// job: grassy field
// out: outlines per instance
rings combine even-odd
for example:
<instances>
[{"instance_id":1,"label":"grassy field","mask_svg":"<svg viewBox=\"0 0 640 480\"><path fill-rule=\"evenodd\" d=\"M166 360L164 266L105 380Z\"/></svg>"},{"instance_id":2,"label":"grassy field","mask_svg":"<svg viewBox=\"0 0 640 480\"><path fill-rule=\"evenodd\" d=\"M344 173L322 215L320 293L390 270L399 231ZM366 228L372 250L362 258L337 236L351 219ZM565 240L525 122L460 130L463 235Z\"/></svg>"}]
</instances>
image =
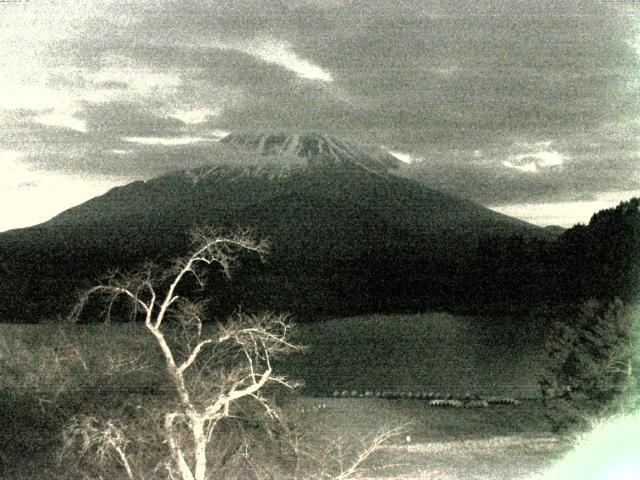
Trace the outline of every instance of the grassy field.
<instances>
[{"instance_id":1,"label":"grassy field","mask_svg":"<svg viewBox=\"0 0 640 480\"><path fill-rule=\"evenodd\" d=\"M429 392L455 395L474 394L525 398L536 397L536 375L544 362L538 345L539 331L505 319L488 325L480 318L437 314L406 316L374 316L299 325L296 340L309 348L279 362L278 369L307 383L302 395L286 407L298 430L318 444L318 450L340 438L345 445L356 445L382 428L406 423L406 434L372 456L367 475L377 478L517 478L531 474L554 461L568 446L566 440L550 433L540 399L524 400L520 405L491 405L487 408L468 409L431 407L425 401L327 397L334 390ZM0 421L0 478L62 478L57 457L64 420L77 412L90 414L96 406L120 415L133 404L162 401L165 390L158 353L140 325L123 324L65 327L50 325L0 325ZM406 444L406 435L411 435L411 444Z\"/></svg>"},{"instance_id":2,"label":"grassy field","mask_svg":"<svg viewBox=\"0 0 640 480\"><path fill-rule=\"evenodd\" d=\"M505 318L493 319L437 313L420 315L385 315L349 318L299 325L298 342L308 347L308 351L289 357L284 367L291 377L304 379L309 392L322 395L338 390L409 392L427 392L456 395L475 394L486 396L510 396L518 398L539 397L537 380L544 363L542 348L542 330L519 319Z\"/></svg>"}]
</instances>

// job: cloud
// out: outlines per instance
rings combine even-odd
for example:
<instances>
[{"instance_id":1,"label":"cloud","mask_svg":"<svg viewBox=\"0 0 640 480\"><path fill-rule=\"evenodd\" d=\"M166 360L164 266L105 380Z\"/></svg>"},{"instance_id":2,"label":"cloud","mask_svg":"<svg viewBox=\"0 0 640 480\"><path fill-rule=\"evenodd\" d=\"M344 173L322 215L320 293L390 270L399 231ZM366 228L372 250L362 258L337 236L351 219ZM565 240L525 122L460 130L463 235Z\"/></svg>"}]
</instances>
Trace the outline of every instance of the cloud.
<instances>
[{"instance_id":1,"label":"cloud","mask_svg":"<svg viewBox=\"0 0 640 480\"><path fill-rule=\"evenodd\" d=\"M205 108L198 108L200 109L186 110L177 110L173 112L170 116L178 119L183 122L187 124L196 124L203 123L212 117L218 116L221 112L220 108L213 109Z\"/></svg>"},{"instance_id":2,"label":"cloud","mask_svg":"<svg viewBox=\"0 0 640 480\"><path fill-rule=\"evenodd\" d=\"M567 158L559 153L555 151L544 151L533 154L523 154L516 157L519 159L528 158L532 158L536 160L536 164L541 168L548 167L561 166Z\"/></svg>"},{"instance_id":3,"label":"cloud","mask_svg":"<svg viewBox=\"0 0 640 480\"><path fill-rule=\"evenodd\" d=\"M33 119L36 123L40 123L46 125L61 127L85 133L88 130L84 121L76 118L74 116L58 112L57 110L52 112L38 115Z\"/></svg>"},{"instance_id":4,"label":"cloud","mask_svg":"<svg viewBox=\"0 0 640 480\"><path fill-rule=\"evenodd\" d=\"M406 166L404 175L416 178L435 189L442 190L492 206L557 202L594 201L601 192L630 191L640 190L640 159L636 154L640 137L637 127L628 122L621 122L576 133L563 132L541 140L533 138L506 138L501 143L483 144L481 149L470 147L454 149L443 146L430 149L423 162Z\"/></svg>"},{"instance_id":5,"label":"cloud","mask_svg":"<svg viewBox=\"0 0 640 480\"><path fill-rule=\"evenodd\" d=\"M218 141L217 139L198 137L125 137L124 140L128 142L141 144L144 145L158 145L169 146L186 145L203 142Z\"/></svg>"},{"instance_id":6,"label":"cloud","mask_svg":"<svg viewBox=\"0 0 640 480\"><path fill-rule=\"evenodd\" d=\"M286 43L270 40L239 47L239 50L251 54L264 61L270 63L280 66L294 73L300 78L331 83L333 78L330 72L314 64L307 60L301 58L292 50L291 46Z\"/></svg>"},{"instance_id":7,"label":"cloud","mask_svg":"<svg viewBox=\"0 0 640 480\"><path fill-rule=\"evenodd\" d=\"M399 160L400 160L405 163L410 164L417 162L423 161L425 159L422 157L417 157L411 154L402 152L393 151L389 150L389 153Z\"/></svg>"},{"instance_id":8,"label":"cloud","mask_svg":"<svg viewBox=\"0 0 640 480\"><path fill-rule=\"evenodd\" d=\"M567 157L556 151L539 151L541 152L519 154L511 157L510 159L502 162L503 166L528 173L536 173L545 168L562 166Z\"/></svg>"},{"instance_id":9,"label":"cloud","mask_svg":"<svg viewBox=\"0 0 640 480\"><path fill-rule=\"evenodd\" d=\"M152 136L174 136L182 131L184 123L179 120L155 112L152 107L140 102L104 102L102 103L85 103L79 115L85 120L88 131L97 136L112 138Z\"/></svg>"},{"instance_id":10,"label":"cloud","mask_svg":"<svg viewBox=\"0 0 640 480\"><path fill-rule=\"evenodd\" d=\"M597 192L594 200L584 200L536 203L521 203L493 206L489 205L493 210L542 226L555 225L570 227L578 223L588 224L591 217L595 212L605 209L614 207L623 201L627 201L633 197L640 197L640 189L631 191L619 191Z\"/></svg>"},{"instance_id":11,"label":"cloud","mask_svg":"<svg viewBox=\"0 0 640 480\"><path fill-rule=\"evenodd\" d=\"M532 173L536 173L538 170L537 166L535 162L527 162L519 164L512 163L512 162L507 160L502 162L504 166L518 170L522 172Z\"/></svg>"},{"instance_id":12,"label":"cloud","mask_svg":"<svg viewBox=\"0 0 640 480\"><path fill-rule=\"evenodd\" d=\"M0 71L0 80L4 84L0 94L0 125L5 124L5 129L16 130L18 113L21 123L18 129L26 130L31 122L37 136L38 125L67 129L83 133L114 134L132 134L171 129L175 132L181 126L182 122L165 118L156 102L161 101L176 93L181 81L175 73L159 72L117 55L108 55L99 69L95 71L82 67L67 65L51 67L43 66L39 69L31 70L27 68ZM118 125L126 129L128 124L132 130L118 130ZM8 113L2 122L3 111Z\"/></svg>"},{"instance_id":13,"label":"cloud","mask_svg":"<svg viewBox=\"0 0 640 480\"><path fill-rule=\"evenodd\" d=\"M536 6L536 15L521 1L506 6L498 2L483 2L482 8L468 2L402 2L392 5L375 1L360 6L346 2L220 2L213 6L208 2L189 1L178 12L168 3L151 9L119 7L110 13L132 19L98 43L91 37L67 46L76 60L93 69L113 72L102 80L116 81L114 69L174 75L181 83L168 82L177 91L157 100L184 110L177 96L188 97L195 108L222 87L234 93L231 106L223 105L219 120L230 127L288 129L291 124L307 129L327 130L364 141L398 145L404 150L420 152L435 144L484 146L502 136L520 135L525 131L540 135L572 125L591 127L606 118L619 117L635 107L631 96L618 94L620 86L634 76L636 56L624 40L631 37L624 20L609 14L603 6L574 6L573 16L558 16L572 11L550 2ZM338 90L353 104L335 105ZM309 82L294 82L306 76L317 79ZM479 16L477 12L496 12L496 16ZM92 25L98 32L107 27ZM590 28L597 20L599 29Z\"/></svg>"},{"instance_id":14,"label":"cloud","mask_svg":"<svg viewBox=\"0 0 640 480\"><path fill-rule=\"evenodd\" d=\"M84 76L88 83L86 90L81 97L84 101L100 102L127 101L131 102L137 100L151 98L157 100L168 97L176 93L182 82L178 72L157 69L149 66L142 62L120 54L105 54L101 59L101 67L95 71L87 71Z\"/></svg>"},{"instance_id":15,"label":"cloud","mask_svg":"<svg viewBox=\"0 0 640 480\"><path fill-rule=\"evenodd\" d=\"M425 159L405 166L411 175L435 187L493 205L589 200L595 192L640 190L638 157L640 133L639 28L634 9L605 2L443 1L438 2L373 0L366 2L298 0L284 1L239 0L166 2L139 1L134 3L112 2L0 4L10 15L0 15L0 129L0 149L26 152L21 161L55 172L78 172L152 176L184 164L184 160L205 161L213 142L192 140L213 137L212 130L318 131L366 144L393 145L393 151L407 159ZM145 143L125 142L124 138L153 139Z\"/></svg>"}]
</instances>

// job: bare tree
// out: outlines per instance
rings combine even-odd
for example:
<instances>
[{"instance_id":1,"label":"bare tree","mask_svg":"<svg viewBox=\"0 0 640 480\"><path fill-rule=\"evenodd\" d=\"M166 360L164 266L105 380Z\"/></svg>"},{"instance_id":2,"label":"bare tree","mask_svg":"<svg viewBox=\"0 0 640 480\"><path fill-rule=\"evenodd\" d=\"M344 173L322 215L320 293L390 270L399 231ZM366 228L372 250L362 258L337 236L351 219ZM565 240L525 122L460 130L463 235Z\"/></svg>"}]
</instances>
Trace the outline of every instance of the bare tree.
<instances>
[{"instance_id":1,"label":"bare tree","mask_svg":"<svg viewBox=\"0 0 640 480\"><path fill-rule=\"evenodd\" d=\"M269 416L276 417L278 412L261 391L270 382L276 382L287 387L294 387L287 379L274 373L272 365L272 357L300 348L287 340L292 324L285 315L235 315L227 322L208 329L204 327L205 303L189 300L179 295L180 288L188 276L203 286L206 269L217 264L227 276L241 251L249 251L261 256L267 252L267 244L255 240L246 232L223 237L210 230L194 234L194 247L190 254L176 262L174 266L155 275L153 266L147 266L139 274L131 276L112 276L106 284L96 286L85 292L72 314L72 318L77 319L92 296L107 295L109 315L117 297L126 297L144 317L144 326L161 351L167 374L177 398L176 407L164 414L164 439L168 446L171 458L166 464L170 477L182 480L204 480L210 477L207 461L207 448L215 434L216 426L231 414L231 406L242 399L252 399L262 406ZM118 442L111 441L115 436L92 432L91 438L107 438L106 447L112 447L130 479L134 479L134 473L126 457L125 444L118 429ZM206 372L217 372L215 385ZM95 422L90 426L96 430Z\"/></svg>"},{"instance_id":2,"label":"bare tree","mask_svg":"<svg viewBox=\"0 0 640 480\"><path fill-rule=\"evenodd\" d=\"M158 347L175 399L161 413L161 433L169 458L159 464L152 475L159 479L159 467L170 480L206 480L219 475L228 476L219 469L234 468L223 465L230 447L223 421L233 418L244 402L250 401L277 422L281 422L278 408L264 392L267 384L278 384L290 390L297 385L273 371L272 358L302 348L289 340L293 324L286 315L267 314L257 315L236 314L223 323L205 324L206 302L185 298L189 281L204 288L207 271L216 266L228 277L241 252L251 252L262 257L268 252L268 244L256 241L247 231L224 237L212 230L195 232L192 251L165 270L150 263L135 274L110 276L107 282L85 291L69 317L76 322L86 310L87 301L97 296L106 300L105 313L109 319L118 300L124 298L133 306L133 317L143 316L145 329ZM146 442L144 432L136 433L121 421L81 415L71 420L64 433L65 450L94 455L100 465L115 461L129 480L144 479L146 475L130 457L130 446ZM346 479L361 475L364 462L386 442L400 433L401 429L384 430L360 449L345 448L337 441L321 455L310 454L298 444L298 439L291 437L291 450L296 458L305 457L301 466L297 461L290 473L291 478ZM254 459L256 443L246 439L237 451L254 476L273 478L271 467L257 465L265 458ZM216 461L211 460L216 447L221 450Z\"/></svg>"},{"instance_id":3,"label":"bare tree","mask_svg":"<svg viewBox=\"0 0 640 480\"><path fill-rule=\"evenodd\" d=\"M301 471L304 476L298 478L304 478L310 480L348 480L367 476L368 470L366 465L372 456L392 440L402 435L410 424L408 423L395 427L384 426L374 435L368 438L356 439L335 438L325 443L325 446L312 450L301 446L297 451L301 458ZM378 471L402 466L400 463L385 463L376 467Z\"/></svg>"}]
</instances>

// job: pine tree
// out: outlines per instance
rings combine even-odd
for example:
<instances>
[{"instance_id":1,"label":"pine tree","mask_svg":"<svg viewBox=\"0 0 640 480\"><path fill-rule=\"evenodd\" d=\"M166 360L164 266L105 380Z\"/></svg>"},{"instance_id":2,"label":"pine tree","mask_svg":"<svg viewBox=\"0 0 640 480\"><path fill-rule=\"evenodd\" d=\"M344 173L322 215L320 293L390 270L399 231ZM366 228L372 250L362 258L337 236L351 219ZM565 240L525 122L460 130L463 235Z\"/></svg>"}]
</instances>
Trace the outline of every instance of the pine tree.
<instances>
[{"instance_id":1,"label":"pine tree","mask_svg":"<svg viewBox=\"0 0 640 480\"><path fill-rule=\"evenodd\" d=\"M558 322L554 327L546 346L546 350L550 360L550 366L541 381L543 395L547 398L561 396L595 401L603 404L613 399L634 384L633 351L634 341L633 323L634 315L617 297L613 302L607 304L593 299L584 302L574 322Z\"/></svg>"}]
</instances>

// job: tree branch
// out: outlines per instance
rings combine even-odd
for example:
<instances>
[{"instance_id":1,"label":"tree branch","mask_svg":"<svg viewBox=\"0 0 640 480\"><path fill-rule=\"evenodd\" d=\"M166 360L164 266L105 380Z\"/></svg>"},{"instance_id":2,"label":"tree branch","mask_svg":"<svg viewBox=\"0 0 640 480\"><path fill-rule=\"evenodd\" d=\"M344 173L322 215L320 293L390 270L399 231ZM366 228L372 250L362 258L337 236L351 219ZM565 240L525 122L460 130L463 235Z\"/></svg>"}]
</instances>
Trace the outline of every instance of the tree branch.
<instances>
[{"instance_id":1,"label":"tree branch","mask_svg":"<svg viewBox=\"0 0 640 480\"><path fill-rule=\"evenodd\" d=\"M187 463L181 449L178 445L174 436L173 426L176 418L181 415L174 412L170 412L165 415L165 432L167 437L166 439L169 445L170 451L182 478L182 480L194 480L194 475Z\"/></svg>"},{"instance_id":2,"label":"tree branch","mask_svg":"<svg viewBox=\"0 0 640 480\"><path fill-rule=\"evenodd\" d=\"M371 442L358 456L355 460L346 470L342 470L340 474L334 478L336 480L346 480L353 477L361 468L362 464L376 451L380 449L380 447L390 439L403 433L403 427L397 427L390 430L386 430L377 435Z\"/></svg>"},{"instance_id":3,"label":"tree branch","mask_svg":"<svg viewBox=\"0 0 640 480\"><path fill-rule=\"evenodd\" d=\"M192 365L203 348L207 345L211 344L216 341L212 339L208 339L198 343L189 356L178 368L178 372L182 373L186 370Z\"/></svg>"}]
</instances>

